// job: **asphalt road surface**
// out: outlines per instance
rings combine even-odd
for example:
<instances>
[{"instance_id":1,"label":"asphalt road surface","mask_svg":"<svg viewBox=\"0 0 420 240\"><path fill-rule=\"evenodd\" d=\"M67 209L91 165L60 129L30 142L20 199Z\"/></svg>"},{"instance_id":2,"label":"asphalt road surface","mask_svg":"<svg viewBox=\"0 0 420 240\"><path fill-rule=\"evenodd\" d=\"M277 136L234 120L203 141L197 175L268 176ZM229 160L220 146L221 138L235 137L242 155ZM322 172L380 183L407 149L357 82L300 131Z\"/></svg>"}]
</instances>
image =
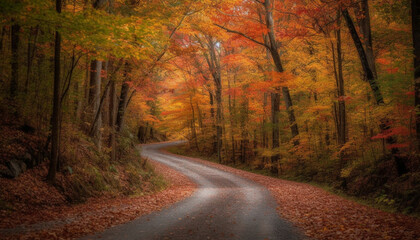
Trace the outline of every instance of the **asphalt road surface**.
<instances>
[{"instance_id":1,"label":"asphalt road surface","mask_svg":"<svg viewBox=\"0 0 420 240\"><path fill-rule=\"evenodd\" d=\"M167 165L187 176L199 186L192 196L165 209L139 218L128 223L116 226L95 235L83 239L143 239L147 240L158 239L248 239L252 240L279 239L291 240L304 238L302 234L288 222L280 218L276 211L276 204L268 190L258 184L235 175L199 163L180 156L169 155L159 150L180 142L142 145L142 156Z\"/></svg>"}]
</instances>

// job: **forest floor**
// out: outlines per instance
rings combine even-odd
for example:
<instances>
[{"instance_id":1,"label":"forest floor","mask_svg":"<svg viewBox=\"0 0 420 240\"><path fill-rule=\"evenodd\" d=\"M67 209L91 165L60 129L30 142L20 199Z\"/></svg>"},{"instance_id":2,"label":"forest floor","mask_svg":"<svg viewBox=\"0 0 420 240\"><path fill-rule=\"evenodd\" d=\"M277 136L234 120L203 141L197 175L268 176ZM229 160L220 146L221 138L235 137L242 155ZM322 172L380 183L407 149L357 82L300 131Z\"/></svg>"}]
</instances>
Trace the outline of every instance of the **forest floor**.
<instances>
[{"instance_id":1,"label":"forest floor","mask_svg":"<svg viewBox=\"0 0 420 240\"><path fill-rule=\"evenodd\" d=\"M16 179L10 179L0 178L0 186L2 186L2 192L8 190L19 196L25 196L38 199L30 199L33 204L27 205L15 206L11 209L3 208L0 212L0 239L71 239L102 231L113 226L127 222L146 214L156 211L188 197L193 193L195 186L187 177L162 164L151 162L152 166L158 174L163 176L169 185L166 189L156 192L149 191L146 195L138 196L105 196L88 199L85 203L74 205L67 203L55 188L40 180L41 176L45 176L47 169L45 164L29 170ZM43 204L36 205L36 201L49 201L50 207Z\"/></svg>"},{"instance_id":2,"label":"forest floor","mask_svg":"<svg viewBox=\"0 0 420 240\"><path fill-rule=\"evenodd\" d=\"M303 230L308 237L316 239L398 239L416 240L420 239L420 219L396 213L385 212L371 207L360 204L330 193L325 190L309 184L295 182L257 174L193 157L184 157L186 158L225 171L229 172L254 181L268 188L276 200L278 205L277 209L280 216L288 220ZM167 153L176 155L167 151Z\"/></svg>"}]
</instances>

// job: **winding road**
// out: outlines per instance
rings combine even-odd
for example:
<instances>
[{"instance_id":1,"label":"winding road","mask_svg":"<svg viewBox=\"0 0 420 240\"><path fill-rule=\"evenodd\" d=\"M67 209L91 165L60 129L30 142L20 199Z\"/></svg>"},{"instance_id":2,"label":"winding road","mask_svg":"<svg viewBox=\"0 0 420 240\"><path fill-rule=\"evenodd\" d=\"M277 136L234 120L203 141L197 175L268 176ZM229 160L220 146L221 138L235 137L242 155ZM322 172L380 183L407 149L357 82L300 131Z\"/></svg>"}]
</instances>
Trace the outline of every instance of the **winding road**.
<instances>
[{"instance_id":1,"label":"winding road","mask_svg":"<svg viewBox=\"0 0 420 240\"><path fill-rule=\"evenodd\" d=\"M176 156L160 151L160 149L181 143L173 142L171 143L151 144L142 146L142 156L167 165L187 176L197 184L197 189L192 196L165 209L139 218L128 223L116 226L96 235L83 238L87 239L201 239L250 239L254 240L277 239L284 239L291 240L304 238L302 234L288 222L280 218L276 211L276 203L267 189L251 181L180 156Z\"/></svg>"}]
</instances>

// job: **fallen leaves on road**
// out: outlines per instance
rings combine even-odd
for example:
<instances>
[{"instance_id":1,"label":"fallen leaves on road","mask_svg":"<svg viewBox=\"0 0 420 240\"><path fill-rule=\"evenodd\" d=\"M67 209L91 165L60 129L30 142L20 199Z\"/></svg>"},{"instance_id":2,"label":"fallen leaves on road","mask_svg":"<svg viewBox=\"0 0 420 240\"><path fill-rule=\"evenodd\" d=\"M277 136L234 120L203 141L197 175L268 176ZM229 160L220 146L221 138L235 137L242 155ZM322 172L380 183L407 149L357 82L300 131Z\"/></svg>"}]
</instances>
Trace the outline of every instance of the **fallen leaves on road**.
<instances>
[{"instance_id":1,"label":"fallen leaves on road","mask_svg":"<svg viewBox=\"0 0 420 240\"><path fill-rule=\"evenodd\" d=\"M191 195L196 186L185 176L164 165L155 162L151 162L157 172L165 177L171 185L166 189L162 191L148 195L142 196L118 198L111 198L107 197L97 198L92 198L83 204L75 205L59 205L64 202L57 200L58 206L52 206L46 209L33 207L32 211L28 210L13 212L11 216L5 217L6 212L1 212L0 227L0 235L2 239L65 239L76 238L96 232L102 231L112 226L124 223L144 215L161 209L185 198Z\"/></svg>"},{"instance_id":2,"label":"fallen leaves on road","mask_svg":"<svg viewBox=\"0 0 420 240\"><path fill-rule=\"evenodd\" d=\"M351 201L327 192L327 191L307 184L294 182L261 175L256 174L211 162L195 158L185 157L212 167L235 174L254 181L268 188L278 203L278 213L284 218L288 220L303 230L308 237L318 239L344 240L355 239L390 239L401 240L420 239L420 220L415 218L399 214L388 213L366 206Z\"/></svg>"}]
</instances>

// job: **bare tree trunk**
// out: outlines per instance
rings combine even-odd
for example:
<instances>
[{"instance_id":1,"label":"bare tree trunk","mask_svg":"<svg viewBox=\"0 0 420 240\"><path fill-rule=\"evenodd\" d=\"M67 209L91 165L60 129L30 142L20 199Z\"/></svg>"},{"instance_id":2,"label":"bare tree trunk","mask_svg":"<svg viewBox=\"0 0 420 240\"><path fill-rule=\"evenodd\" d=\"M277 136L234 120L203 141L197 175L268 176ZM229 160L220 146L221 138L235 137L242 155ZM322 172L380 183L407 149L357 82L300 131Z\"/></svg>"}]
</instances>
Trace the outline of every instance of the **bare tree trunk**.
<instances>
[{"instance_id":1,"label":"bare tree trunk","mask_svg":"<svg viewBox=\"0 0 420 240\"><path fill-rule=\"evenodd\" d=\"M60 100L60 62L61 40L61 35L57 30L55 34L54 61L54 89L53 100L52 123L52 132L51 134L52 138L51 157L50 164L48 172L47 179L50 183L54 183L57 169L58 158L59 154L59 132ZM60 0L56 0L56 12L61 13L62 4Z\"/></svg>"}]
</instances>

